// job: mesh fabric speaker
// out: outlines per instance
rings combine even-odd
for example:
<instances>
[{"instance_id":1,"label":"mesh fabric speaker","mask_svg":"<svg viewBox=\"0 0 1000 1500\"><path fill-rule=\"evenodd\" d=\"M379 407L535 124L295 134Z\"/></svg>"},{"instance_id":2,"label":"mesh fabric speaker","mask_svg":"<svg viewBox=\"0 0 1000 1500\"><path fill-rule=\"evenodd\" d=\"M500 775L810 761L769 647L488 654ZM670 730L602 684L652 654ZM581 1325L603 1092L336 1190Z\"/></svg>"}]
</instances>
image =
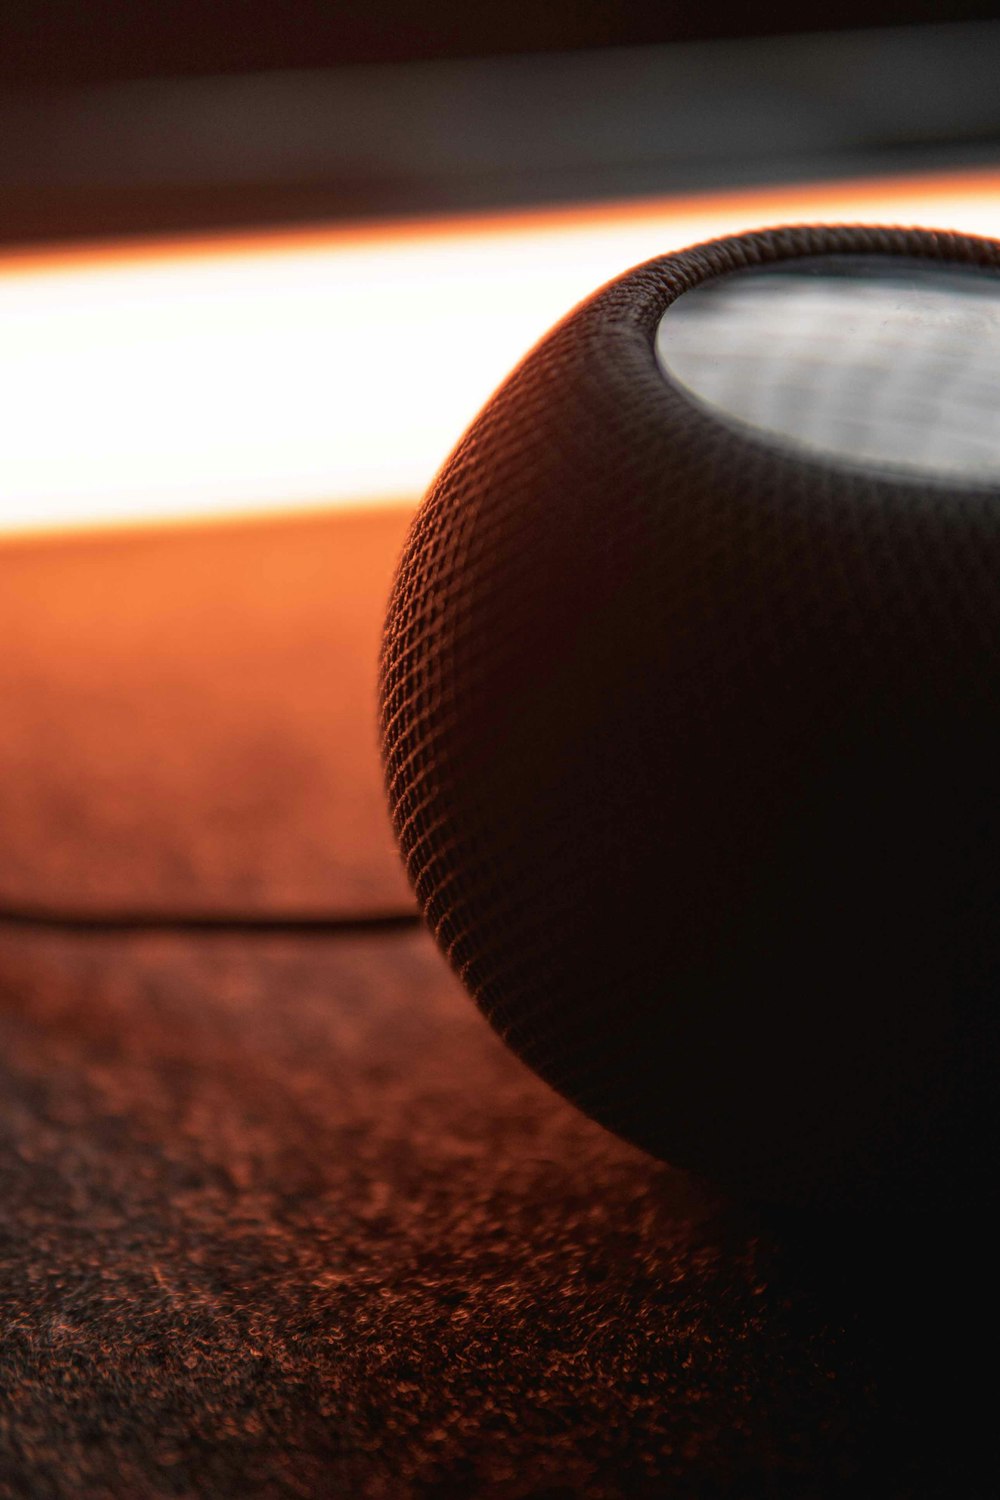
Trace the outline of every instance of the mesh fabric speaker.
<instances>
[{"instance_id":1,"label":"mesh fabric speaker","mask_svg":"<svg viewBox=\"0 0 1000 1500\"><path fill-rule=\"evenodd\" d=\"M700 246L641 266L602 289L544 338L493 397L443 468L414 522L391 593L381 665L381 727L390 809L410 878L439 944L492 1024L525 1061L592 1116L660 1157L759 1195L780 1198L939 1201L981 1191L992 1179L994 995L1000 971L996 862L1000 765L1000 491L861 472L784 450L724 424L663 376L653 351L658 323L671 300L711 276L803 256L854 254L918 257L1000 273L1000 244L930 231L808 227L767 231Z\"/></svg>"}]
</instances>

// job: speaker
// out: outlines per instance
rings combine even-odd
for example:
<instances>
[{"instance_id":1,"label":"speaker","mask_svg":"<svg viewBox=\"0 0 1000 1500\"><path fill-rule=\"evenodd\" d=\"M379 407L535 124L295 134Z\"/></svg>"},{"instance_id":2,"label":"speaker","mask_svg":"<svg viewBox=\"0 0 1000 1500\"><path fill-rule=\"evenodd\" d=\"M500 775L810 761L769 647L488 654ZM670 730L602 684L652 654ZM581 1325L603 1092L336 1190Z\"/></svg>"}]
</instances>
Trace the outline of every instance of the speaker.
<instances>
[{"instance_id":1,"label":"speaker","mask_svg":"<svg viewBox=\"0 0 1000 1500\"><path fill-rule=\"evenodd\" d=\"M774 1201L937 1208L983 1200L994 1184L996 1001L1000 970L1000 243L934 231L795 226L719 240L648 262L602 288L547 335L494 395L441 470L413 523L389 599L381 665L381 733L390 811L410 879L440 948L493 1026L527 1064L594 1119L657 1156L742 1194Z\"/></svg>"}]
</instances>

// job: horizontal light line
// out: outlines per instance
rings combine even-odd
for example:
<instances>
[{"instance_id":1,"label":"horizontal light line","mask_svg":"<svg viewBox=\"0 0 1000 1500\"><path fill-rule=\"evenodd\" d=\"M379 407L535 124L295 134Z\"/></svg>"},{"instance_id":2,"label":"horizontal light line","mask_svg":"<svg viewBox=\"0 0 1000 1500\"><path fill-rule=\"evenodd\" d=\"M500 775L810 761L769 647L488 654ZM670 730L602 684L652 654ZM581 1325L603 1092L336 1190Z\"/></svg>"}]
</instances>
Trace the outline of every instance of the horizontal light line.
<instances>
[{"instance_id":1,"label":"horizontal light line","mask_svg":"<svg viewBox=\"0 0 1000 1500\"><path fill-rule=\"evenodd\" d=\"M269 511L393 502L417 498L478 408L511 367L555 320L604 281L643 259L716 235L785 222L882 222L1000 235L1000 171L981 171L879 182L853 182L572 209L320 231L298 231L0 256L0 531L12 533Z\"/></svg>"}]
</instances>

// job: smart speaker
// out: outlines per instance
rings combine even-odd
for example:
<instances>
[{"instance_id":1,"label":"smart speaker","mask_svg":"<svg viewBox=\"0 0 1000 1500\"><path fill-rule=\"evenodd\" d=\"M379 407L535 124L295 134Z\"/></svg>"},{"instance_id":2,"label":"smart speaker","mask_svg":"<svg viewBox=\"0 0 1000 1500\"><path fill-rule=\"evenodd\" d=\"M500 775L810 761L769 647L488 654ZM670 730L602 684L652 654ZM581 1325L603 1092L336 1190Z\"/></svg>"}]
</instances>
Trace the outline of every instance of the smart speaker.
<instances>
[{"instance_id":1,"label":"smart speaker","mask_svg":"<svg viewBox=\"0 0 1000 1500\"><path fill-rule=\"evenodd\" d=\"M1000 243L935 231L796 226L725 239L650 261L602 288L546 336L494 395L441 470L413 524L389 600L381 667L381 730L390 809L408 873L438 944L492 1025L523 1060L590 1116L657 1156L743 1194L781 1201L936 1208L983 1199L994 1183L996 1016L1000 961Z\"/></svg>"}]
</instances>

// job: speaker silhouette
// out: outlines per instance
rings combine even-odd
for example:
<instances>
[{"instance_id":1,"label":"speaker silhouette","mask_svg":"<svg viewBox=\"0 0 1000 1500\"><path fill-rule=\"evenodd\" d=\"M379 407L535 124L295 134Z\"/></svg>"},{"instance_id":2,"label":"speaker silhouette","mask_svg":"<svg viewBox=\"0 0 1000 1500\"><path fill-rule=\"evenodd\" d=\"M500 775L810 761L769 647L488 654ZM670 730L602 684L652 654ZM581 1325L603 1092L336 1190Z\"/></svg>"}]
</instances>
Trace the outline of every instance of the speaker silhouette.
<instances>
[{"instance_id":1,"label":"speaker silhouette","mask_svg":"<svg viewBox=\"0 0 1000 1500\"><path fill-rule=\"evenodd\" d=\"M496 393L445 464L416 517L391 592L381 662L381 733L391 814L411 881L441 948L498 1033L543 1078L598 1121L659 1157L744 1194L781 1201L926 1207L975 1202L993 1192L1000 871L1000 243L932 231L798 226L725 239L648 262L601 289L546 336Z\"/></svg>"}]
</instances>

